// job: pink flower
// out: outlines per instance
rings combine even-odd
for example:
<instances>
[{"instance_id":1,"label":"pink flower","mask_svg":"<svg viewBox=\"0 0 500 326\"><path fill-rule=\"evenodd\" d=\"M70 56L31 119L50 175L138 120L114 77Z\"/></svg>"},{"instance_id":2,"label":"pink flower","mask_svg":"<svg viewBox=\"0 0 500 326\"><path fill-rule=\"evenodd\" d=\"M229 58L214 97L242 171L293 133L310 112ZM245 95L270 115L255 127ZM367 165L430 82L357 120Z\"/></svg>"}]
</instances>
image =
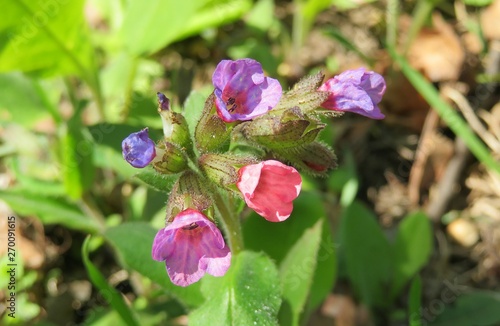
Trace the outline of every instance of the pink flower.
<instances>
[{"instance_id":1,"label":"pink flower","mask_svg":"<svg viewBox=\"0 0 500 326\"><path fill-rule=\"evenodd\" d=\"M301 177L297 170L278 161L272 160L268 160L256 164L246 165L239 170L239 178L236 184L244 197L246 204L256 212L267 220L273 222L278 222L286 220L290 215L293 209L292 201L299 195L302 183Z\"/></svg>"},{"instance_id":2,"label":"pink flower","mask_svg":"<svg viewBox=\"0 0 500 326\"><path fill-rule=\"evenodd\" d=\"M373 119L382 119L385 117L381 112L377 105L381 100L386 88L386 84L383 77L379 74L372 71L365 71L365 68L358 68L360 69L346 71L337 76L328 80L317 89L320 91L330 92L330 96L321 106L327 109L339 111L351 112L366 116Z\"/></svg>"},{"instance_id":3,"label":"pink flower","mask_svg":"<svg viewBox=\"0 0 500 326\"><path fill-rule=\"evenodd\" d=\"M278 104L282 94L282 88L277 80L269 77L264 77L263 69L260 63L252 59L241 59L236 61L228 60L222 60L217 66L214 72L212 79L215 89L217 113L224 122L243 121L250 120L269 111Z\"/></svg>"},{"instance_id":4,"label":"pink flower","mask_svg":"<svg viewBox=\"0 0 500 326\"><path fill-rule=\"evenodd\" d=\"M165 261L167 273L174 284L184 287L196 282L206 273L215 276L223 276L230 266L231 258L231 253L225 243L221 233L214 223L209 220L205 215L198 211L189 208L176 215L172 223L168 225L163 229L159 230L154 240L152 250L152 256L154 260L161 261Z\"/></svg>"}]
</instances>

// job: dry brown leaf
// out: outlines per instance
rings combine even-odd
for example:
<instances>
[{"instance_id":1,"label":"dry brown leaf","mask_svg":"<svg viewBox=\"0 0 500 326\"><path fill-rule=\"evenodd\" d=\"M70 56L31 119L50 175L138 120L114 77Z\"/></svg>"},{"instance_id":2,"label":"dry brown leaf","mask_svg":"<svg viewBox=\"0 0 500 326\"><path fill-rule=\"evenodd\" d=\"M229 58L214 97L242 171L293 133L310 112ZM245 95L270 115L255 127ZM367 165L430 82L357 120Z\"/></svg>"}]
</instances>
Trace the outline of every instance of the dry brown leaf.
<instances>
[{"instance_id":1,"label":"dry brown leaf","mask_svg":"<svg viewBox=\"0 0 500 326\"><path fill-rule=\"evenodd\" d=\"M447 80L457 80L460 75L464 61L465 54L459 40L452 27L439 15L435 14L433 17L433 28L423 28L412 44L408 52L408 57L411 65L416 69L420 71L432 81L435 82Z\"/></svg>"}]
</instances>

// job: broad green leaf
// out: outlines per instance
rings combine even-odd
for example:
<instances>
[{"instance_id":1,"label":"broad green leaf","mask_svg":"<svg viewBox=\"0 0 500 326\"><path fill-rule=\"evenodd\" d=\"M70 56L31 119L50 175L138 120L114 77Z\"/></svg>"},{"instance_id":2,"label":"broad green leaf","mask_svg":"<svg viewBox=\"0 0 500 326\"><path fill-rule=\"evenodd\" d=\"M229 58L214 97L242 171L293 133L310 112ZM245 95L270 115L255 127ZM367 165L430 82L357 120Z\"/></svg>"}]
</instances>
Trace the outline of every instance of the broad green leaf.
<instances>
[{"instance_id":1,"label":"broad green leaf","mask_svg":"<svg viewBox=\"0 0 500 326\"><path fill-rule=\"evenodd\" d=\"M204 4L206 0L202 0L186 1L180 6L177 0L152 0L148 1L136 0L130 0L123 23L122 38L132 54L136 55L149 54L158 50L175 40L182 31L189 18L194 15L197 9Z\"/></svg>"},{"instance_id":2,"label":"broad green leaf","mask_svg":"<svg viewBox=\"0 0 500 326\"><path fill-rule=\"evenodd\" d=\"M479 291L463 294L457 297L455 295L451 289L444 289L449 292L446 294L447 302L442 299L445 295L441 294L441 299L436 299L436 301L431 301L432 305L426 308L427 315L435 319L427 320L429 326L446 326L450 325L457 326L484 325L500 325L500 294L497 292L483 291ZM426 314L422 318L426 319Z\"/></svg>"},{"instance_id":3,"label":"broad green leaf","mask_svg":"<svg viewBox=\"0 0 500 326\"><path fill-rule=\"evenodd\" d=\"M290 307L292 315L291 325L299 325L301 315L305 308L317 263L321 239L323 221L319 219L312 228L306 229L301 237L288 252L287 256L283 260L279 266L280 276L283 286L283 298ZM284 316L285 320L289 316Z\"/></svg>"},{"instance_id":4,"label":"broad green leaf","mask_svg":"<svg viewBox=\"0 0 500 326\"><path fill-rule=\"evenodd\" d=\"M115 290L115 288L108 283L105 278L94 264L90 261L88 246L90 239L89 235L85 240L82 247L82 256L84 264L90 279L103 295L109 303L127 325L139 325L137 317L132 309L124 302L122 295Z\"/></svg>"},{"instance_id":5,"label":"broad green leaf","mask_svg":"<svg viewBox=\"0 0 500 326\"><path fill-rule=\"evenodd\" d=\"M30 128L42 119L46 119L50 117L49 111L45 107L44 101L40 96L38 92L39 89L34 81L18 73L13 73L9 74L0 74L0 119L3 121L12 121L25 127Z\"/></svg>"},{"instance_id":6,"label":"broad green leaf","mask_svg":"<svg viewBox=\"0 0 500 326\"><path fill-rule=\"evenodd\" d=\"M305 229L312 228L319 220L323 221L323 229L316 269L311 287L310 300L308 304L308 310L315 309L324 299L333 287L336 275L336 253L332 239L331 229L326 225L329 225L328 220L321 197L318 193L310 191L303 191L300 195L294 202L294 209L291 216L285 221L278 223L270 223L260 216L254 213L247 218L244 223L243 228L245 244L246 248L256 251L264 251L279 264L283 261L289 251L297 242L301 237Z\"/></svg>"},{"instance_id":7,"label":"broad green leaf","mask_svg":"<svg viewBox=\"0 0 500 326\"><path fill-rule=\"evenodd\" d=\"M182 303L189 307L195 307L200 305L203 301L199 283L193 284L187 287L180 287L172 284L166 272L165 263L154 261L151 256L152 244L157 231L147 224L140 222L132 222L123 224L106 230L104 237L113 245L122 261L127 267L132 269L147 277L164 288L169 293L175 297Z\"/></svg>"},{"instance_id":8,"label":"broad green leaf","mask_svg":"<svg viewBox=\"0 0 500 326\"><path fill-rule=\"evenodd\" d=\"M393 297L397 296L405 284L427 263L432 251L432 232L429 220L425 213L421 212L417 212L404 218L400 224L394 245L394 273L391 293Z\"/></svg>"},{"instance_id":9,"label":"broad green leaf","mask_svg":"<svg viewBox=\"0 0 500 326\"><path fill-rule=\"evenodd\" d=\"M61 147L62 157L62 173L64 186L69 197L73 199L77 199L81 198L84 192L92 185L95 174L95 169L93 164L94 146L89 133L87 129L82 125L79 114L75 114L69 121L68 124L62 127Z\"/></svg>"},{"instance_id":10,"label":"broad green leaf","mask_svg":"<svg viewBox=\"0 0 500 326\"><path fill-rule=\"evenodd\" d=\"M204 7L197 11L196 15L192 16L186 23L181 31L175 40L180 40L184 38L198 34L207 29L230 23L238 19L252 8L252 1L248 0L226 0L224 1L206 1L207 3Z\"/></svg>"},{"instance_id":11,"label":"broad green leaf","mask_svg":"<svg viewBox=\"0 0 500 326\"><path fill-rule=\"evenodd\" d=\"M152 168L145 168L140 172L135 175L135 177L154 189L161 192L169 193L178 178L178 175L167 175L161 174L157 172Z\"/></svg>"},{"instance_id":12,"label":"broad green leaf","mask_svg":"<svg viewBox=\"0 0 500 326\"><path fill-rule=\"evenodd\" d=\"M422 283L421 279L419 275L418 275L412 280L409 292L408 306L409 326L422 326L421 319L420 310L422 302L421 303L422 289Z\"/></svg>"},{"instance_id":13,"label":"broad green leaf","mask_svg":"<svg viewBox=\"0 0 500 326\"><path fill-rule=\"evenodd\" d=\"M191 313L189 317L190 325L216 325L220 326L229 325L257 325L261 326L278 325L276 316L281 303L280 292L280 286L277 269L273 262L265 254L244 251L232 258L231 266L224 277L217 278L206 275L202 281L202 291L206 299L205 303Z\"/></svg>"},{"instance_id":14,"label":"broad green leaf","mask_svg":"<svg viewBox=\"0 0 500 326\"><path fill-rule=\"evenodd\" d=\"M329 221L329 217L325 214L322 218L323 222L322 232L320 246L317 258L317 265L310 292L309 300L307 310L311 311L315 310L323 301L331 291L335 283L337 271L337 255L333 240L332 233Z\"/></svg>"},{"instance_id":15,"label":"broad green leaf","mask_svg":"<svg viewBox=\"0 0 500 326\"><path fill-rule=\"evenodd\" d=\"M267 32L271 27L275 19L274 13L274 9L275 5L273 0L258 0L252 9L246 17L246 22L249 26L257 29L263 32Z\"/></svg>"},{"instance_id":16,"label":"broad green leaf","mask_svg":"<svg viewBox=\"0 0 500 326\"><path fill-rule=\"evenodd\" d=\"M188 1L179 6L178 2L173 0L154 0L148 1L132 0L127 8L122 33L123 42L128 46L130 52L135 56L153 53L175 41L199 33L207 28L214 27L234 21L251 8L251 1L245 0L219 1L198 0ZM158 34L154 31L163 31Z\"/></svg>"},{"instance_id":17,"label":"broad green leaf","mask_svg":"<svg viewBox=\"0 0 500 326\"><path fill-rule=\"evenodd\" d=\"M89 216L85 215L78 207L62 198L55 198L27 192L20 189L12 189L8 191L0 191L0 198L8 203L11 208L17 213L23 215L32 215L37 217L45 224L60 224L72 229L92 233L96 233L100 228L96 221Z\"/></svg>"},{"instance_id":18,"label":"broad green leaf","mask_svg":"<svg viewBox=\"0 0 500 326\"><path fill-rule=\"evenodd\" d=\"M341 219L341 245L342 251L345 256L345 260L348 276L364 303L370 306L381 307L386 307L390 305L388 298L387 288L391 282L391 275L393 267L392 256L392 249L376 220L375 215L360 203L355 201L343 211Z\"/></svg>"},{"instance_id":19,"label":"broad green leaf","mask_svg":"<svg viewBox=\"0 0 500 326\"><path fill-rule=\"evenodd\" d=\"M83 0L69 1L58 0L50 1L40 1L36 2L24 0L13 1L7 0L1 0L0 5L5 14L0 21L0 41L4 46L0 48L0 71L8 71L19 70L45 76L65 74L78 74L91 83L96 82L92 78L93 58L92 49L89 39L83 15Z\"/></svg>"}]
</instances>

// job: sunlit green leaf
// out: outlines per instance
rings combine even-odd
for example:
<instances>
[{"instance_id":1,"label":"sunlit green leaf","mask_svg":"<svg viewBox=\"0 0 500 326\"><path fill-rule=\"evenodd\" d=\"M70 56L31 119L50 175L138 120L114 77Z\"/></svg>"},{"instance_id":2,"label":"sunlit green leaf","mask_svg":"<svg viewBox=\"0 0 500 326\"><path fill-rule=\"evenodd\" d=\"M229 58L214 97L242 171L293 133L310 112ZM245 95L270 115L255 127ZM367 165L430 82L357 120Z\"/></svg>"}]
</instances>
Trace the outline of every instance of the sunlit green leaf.
<instances>
[{"instance_id":1,"label":"sunlit green leaf","mask_svg":"<svg viewBox=\"0 0 500 326\"><path fill-rule=\"evenodd\" d=\"M12 73L10 74L0 74L0 119L3 121L12 121L25 127L29 128L41 120L46 119L50 117L49 111L45 107L44 100L40 97L37 85L33 81L19 73Z\"/></svg>"},{"instance_id":2,"label":"sunlit green leaf","mask_svg":"<svg viewBox=\"0 0 500 326\"><path fill-rule=\"evenodd\" d=\"M0 50L0 71L6 71L19 70L42 75L77 74L88 80L91 79L93 63L92 49L88 36L83 15L83 0L71 1L41 1L35 2L24 0L13 1L1 0L0 5L3 11L7 13L0 21L0 43L4 45Z\"/></svg>"},{"instance_id":3,"label":"sunlit green leaf","mask_svg":"<svg viewBox=\"0 0 500 326\"><path fill-rule=\"evenodd\" d=\"M205 276L202 282L202 292L206 299L205 303L190 314L189 319L191 325L206 325L208 320L210 325L278 325L276 316L281 303L279 278L277 269L273 262L265 255L247 251L243 251L237 256L232 258L231 266L225 276L217 277Z\"/></svg>"},{"instance_id":4,"label":"sunlit green leaf","mask_svg":"<svg viewBox=\"0 0 500 326\"><path fill-rule=\"evenodd\" d=\"M322 232L322 220L318 220L314 226L306 230L301 237L288 252L287 256L283 260L280 265L280 276L283 286L283 298L290 307L292 318L291 325L299 325L301 314L303 313L309 294L317 264Z\"/></svg>"}]
</instances>

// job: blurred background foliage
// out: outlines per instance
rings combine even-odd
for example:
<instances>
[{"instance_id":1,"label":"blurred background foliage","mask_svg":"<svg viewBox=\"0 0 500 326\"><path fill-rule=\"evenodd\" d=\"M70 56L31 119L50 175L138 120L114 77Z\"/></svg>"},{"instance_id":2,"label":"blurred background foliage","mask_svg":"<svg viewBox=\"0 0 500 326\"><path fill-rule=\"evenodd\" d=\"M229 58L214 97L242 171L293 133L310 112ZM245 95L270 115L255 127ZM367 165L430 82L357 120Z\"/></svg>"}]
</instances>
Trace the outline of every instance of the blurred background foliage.
<instances>
[{"instance_id":1,"label":"blurred background foliage","mask_svg":"<svg viewBox=\"0 0 500 326\"><path fill-rule=\"evenodd\" d=\"M500 112L498 87L500 59L500 1L476 0L418 0L377 2L353 0L199 0L193 1L141 0L46 0L37 2L0 0L4 14L0 22L0 202L2 237L8 232L5 216L17 216L17 318L11 319L1 304L2 324L67 325L186 325L205 325L223 325L229 320L238 325L481 325L499 325L500 227ZM171 99L175 110L184 110L191 125L211 90L211 73L221 59L248 57L259 60L268 74L279 79L285 90L305 75L321 70L329 77L348 69L364 66L385 75L388 87L381 107L387 118L381 122L348 115L328 121L328 129L321 137L338 151L339 167L327 179L306 178L291 219L275 225L243 210L246 251L234 259L229 276L219 279L208 277L186 289L171 285L163 266L149 257L155 232L164 225L165 203L173 180L156 177L149 169L138 173L122 159L120 143L128 134L148 126L153 140L161 136L161 122L156 113L155 93L162 90ZM8 288L6 245L2 245L0 288Z\"/></svg>"}]
</instances>

